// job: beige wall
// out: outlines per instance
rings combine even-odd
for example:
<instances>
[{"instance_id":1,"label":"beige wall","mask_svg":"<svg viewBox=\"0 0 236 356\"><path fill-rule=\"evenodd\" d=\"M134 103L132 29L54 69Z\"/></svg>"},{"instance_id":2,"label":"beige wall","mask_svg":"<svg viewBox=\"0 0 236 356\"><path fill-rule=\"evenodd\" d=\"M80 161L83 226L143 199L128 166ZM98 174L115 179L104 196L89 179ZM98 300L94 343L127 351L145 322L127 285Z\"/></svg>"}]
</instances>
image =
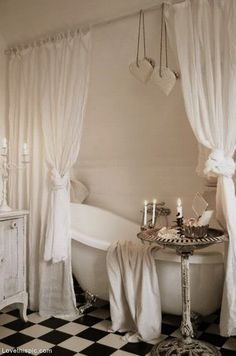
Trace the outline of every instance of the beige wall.
<instances>
[{"instance_id":1,"label":"beige wall","mask_svg":"<svg viewBox=\"0 0 236 356\"><path fill-rule=\"evenodd\" d=\"M137 29L137 18L132 18L94 29L93 34L93 48L89 94L79 161L76 166L77 177L91 190L87 203L106 208L130 219L140 221L140 209L144 199L151 199L157 197L158 201L164 200L170 208L175 209L176 200L179 195L183 200L185 214L189 214L192 199L195 192L202 189L202 180L196 176L195 169L197 158L197 146L185 114L183 100L179 81L170 96L166 97L159 88L150 84L145 85L137 81L129 72L129 63L135 60ZM147 48L149 55L159 63L159 34L160 12L156 11L146 15ZM170 61L172 69L176 69L177 66L172 57Z\"/></svg>"}]
</instances>

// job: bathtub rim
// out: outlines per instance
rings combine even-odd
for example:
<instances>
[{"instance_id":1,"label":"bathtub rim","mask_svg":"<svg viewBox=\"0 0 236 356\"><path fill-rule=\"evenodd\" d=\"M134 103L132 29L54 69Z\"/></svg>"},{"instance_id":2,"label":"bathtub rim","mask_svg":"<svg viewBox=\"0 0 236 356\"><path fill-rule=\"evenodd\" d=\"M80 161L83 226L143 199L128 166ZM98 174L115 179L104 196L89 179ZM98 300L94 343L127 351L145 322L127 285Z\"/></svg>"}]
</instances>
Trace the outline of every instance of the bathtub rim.
<instances>
[{"instance_id":1,"label":"bathtub rim","mask_svg":"<svg viewBox=\"0 0 236 356\"><path fill-rule=\"evenodd\" d=\"M109 243L108 242L103 240L99 240L83 233L73 228L71 230L71 236L72 240L79 242L87 246L101 250L106 251L107 251L109 247Z\"/></svg>"},{"instance_id":2,"label":"bathtub rim","mask_svg":"<svg viewBox=\"0 0 236 356\"><path fill-rule=\"evenodd\" d=\"M139 231L140 233L140 224L123 216L116 213L108 210L104 208L88 204L84 203L78 203L70 202L70 206L74 207L77 206L78 206L83 209L83 208L88 209L88 208L94 210L98 211L103 212L107 215L109 215L120 219L129 223L134 226L138 228L137 234ZM74 226L72 226L72 229L74 229Z\"/></svg>"}]
</instances>

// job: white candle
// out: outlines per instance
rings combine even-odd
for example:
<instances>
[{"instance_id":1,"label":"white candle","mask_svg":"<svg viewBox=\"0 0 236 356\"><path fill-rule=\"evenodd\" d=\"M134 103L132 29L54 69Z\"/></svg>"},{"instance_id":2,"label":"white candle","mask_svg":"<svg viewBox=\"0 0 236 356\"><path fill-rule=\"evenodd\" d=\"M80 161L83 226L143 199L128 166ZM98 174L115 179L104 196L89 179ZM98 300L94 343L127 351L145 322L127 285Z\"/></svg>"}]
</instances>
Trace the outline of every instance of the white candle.
<instances>
[{"instance_id":1,"label":"white candle","mask_svg":"<svg viewBox=\"0 0 236 356\"><path fill-rule=\"evenodd\" d=\"M29 153L29 151L27 143L24 143L23 146L23 155L28 155Z\"/></svg>"},{"instance_id":2,"label":"white candle","mask_svg":"<svg viewBox=\"0 0 236 356\"><path fill-rule=\"evenodd\" d=\"M155 199L153 199L153 204L152 219L152 223L153 227L155 223L155 218L156 206L157 200Z\"/></svg>"},{"instance_id":3,"label":"white candle","mask_svg":"<svg viewBox=\"0 0 236 356\"><path fill-rule=\"evenodd\" d=\"M5 136L2 140L2 148L6 149L7 147L7 140Z\"/></svg>"},{"instance_id":4,"label":"white candle","mask_svg":"<svg viewBox=\"0 0 236 356\"><path fill-rule=\"evenodd\" d=\"M178 216L176 217L181 218L183 217L183 212L181 199L179 197L177 200L177 214Z\"/></svg>"},{"instance_id":5,"label":"white candle","mask_svg":"<svg viewBox=\"0 0 236 356\"><path fill-rule=\"evenodd\" d=\"M145 226L147 223L147 215L148 201L145 200L144 203L144 218L143 225Z\"/></svg>"}]
</instances>

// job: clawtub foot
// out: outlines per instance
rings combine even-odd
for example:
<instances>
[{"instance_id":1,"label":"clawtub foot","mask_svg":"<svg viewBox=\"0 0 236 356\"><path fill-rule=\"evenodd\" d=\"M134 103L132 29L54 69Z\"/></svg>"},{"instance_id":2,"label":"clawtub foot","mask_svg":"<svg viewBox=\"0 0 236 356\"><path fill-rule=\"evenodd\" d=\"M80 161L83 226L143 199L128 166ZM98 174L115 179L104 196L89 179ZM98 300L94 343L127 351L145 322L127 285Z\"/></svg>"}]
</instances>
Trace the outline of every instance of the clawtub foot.
<instances>
[{"instance_id":1,"label":"clawtub foot","mask_svg":"<svg viewBox=\"0 0 236 356\"><path fill-rule=\"evenodd\" d=\"M85 311L89 308L93 306L97 299L97 297L88 291L84 291L86 292L84 294L86 303L79 307L79 309L78 309L80 314L84 314Z\"/></svg>"}]
</instances>

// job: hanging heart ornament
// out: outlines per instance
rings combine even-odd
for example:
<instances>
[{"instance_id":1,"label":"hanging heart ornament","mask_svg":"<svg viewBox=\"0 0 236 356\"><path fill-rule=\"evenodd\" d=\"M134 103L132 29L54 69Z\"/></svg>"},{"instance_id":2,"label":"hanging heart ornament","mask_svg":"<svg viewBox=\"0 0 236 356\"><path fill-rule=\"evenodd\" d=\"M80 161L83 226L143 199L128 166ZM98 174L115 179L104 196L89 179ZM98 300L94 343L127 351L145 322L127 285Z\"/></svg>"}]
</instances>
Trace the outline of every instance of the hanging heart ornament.
<instances>
[{"instance_id":1,"label":"hanging heart ornament","mask_svg":"<svg viewBox=\"0 0 236 356\"><path fill-rule=\"evenodd\" d=\"M153 72L153 67L149 60L145 58L142 59L134 62L130 64L129 69L132 75L137 79L144 83L146 83L150 78Z\"/></svg>"},{"instance_id":2,"label":"hanging heart ornament","mask_svg":"<svg viewBox=\"0 0 236 356\"><path fill-rule=\"evenodd\" d=\"M167 67L162 67L161 71L160 72L159 68L155 67L155 68L153 71L151 78L151 82L156 85L158 85L162 92L168 96L174 87L176 82L176 76L174 72L170 69Z\"/></svg>"},{"instance_id":3,"label":"hanging heart ornament","mask_svg":"<svg viewBox=\"0 0 236 356\"><path fill-rule=\"evenodd\" d=\"M168 96L174 87L176 82L177 74L178 73L173 72L168 66L168 58L167 37L167 30L165 21L164 16L164 3L162 4L161 21L161 27L160 48L160 63L159 68L155 67L155 68L152 75L151 80L152 83L158 85L162 92ZM163 49L163 40L164 40L165 52L165 66L162 65ZM163 29L164 31L164 38L163 37Z\"/></svg>"}]
</instances>

